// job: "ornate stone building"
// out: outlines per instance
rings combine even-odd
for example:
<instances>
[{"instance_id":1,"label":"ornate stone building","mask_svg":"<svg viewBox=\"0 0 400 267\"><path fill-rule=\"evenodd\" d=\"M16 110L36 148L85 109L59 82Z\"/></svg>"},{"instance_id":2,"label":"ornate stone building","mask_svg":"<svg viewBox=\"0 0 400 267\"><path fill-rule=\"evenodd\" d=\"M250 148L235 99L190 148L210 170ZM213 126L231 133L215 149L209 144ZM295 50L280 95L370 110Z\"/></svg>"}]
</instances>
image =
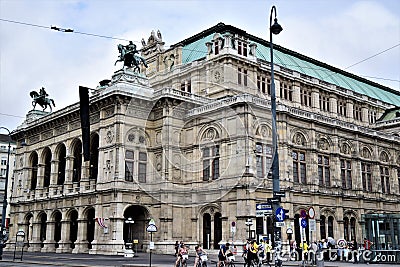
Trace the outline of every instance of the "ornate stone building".
<instances>
[{"instance_id":1,"label":"ornate stone building","mask_svg":"<svg viewBox=\"0 0 400 267\"><path fill-rule=\"evenodd\" d=\"M60 110L46 114L30 111L25 122L12 133L17 143L25 141L28 146L18 146L10 210L10 237L22 228L27 234L30 251L82 252L104 254L124 253L124 244L137 240L139 249L147 248L150 236L145 229L150 218L155 220L158 230L153 236L157 252L172 251L176 239L192 244L200 243L207 248L217 248L220 241L242 242L251 234L271 236L273 221L271 216L256 217L256 204L265 203L272 197L272 182L270 172L272 155L269 46L268 42L232 26L219 24L165 49L161 34L153 32L147 42L142 40L142 54L149 66L139 74L125 68L114 73L110 80L103 80L90 96L90 161L83 161L79 102ZM400 93L396 91L279 46L275 46L275 78L277 98L277 123L281 190L287 196L282 199L282 206L290 211L283 232L290 227L294 230L294 239L320 239L329 237L361 240L366 232L364 214L400 213ZM299 225L300 212L312 206L315 210L316 232ZM393 246L399 245L399 221L393 227L393 237L377 236ZM248 218L254 221L249 229L245 224ZM236 222L236 229L231 228L231 222Z\"/></svg>"}]
</instances>

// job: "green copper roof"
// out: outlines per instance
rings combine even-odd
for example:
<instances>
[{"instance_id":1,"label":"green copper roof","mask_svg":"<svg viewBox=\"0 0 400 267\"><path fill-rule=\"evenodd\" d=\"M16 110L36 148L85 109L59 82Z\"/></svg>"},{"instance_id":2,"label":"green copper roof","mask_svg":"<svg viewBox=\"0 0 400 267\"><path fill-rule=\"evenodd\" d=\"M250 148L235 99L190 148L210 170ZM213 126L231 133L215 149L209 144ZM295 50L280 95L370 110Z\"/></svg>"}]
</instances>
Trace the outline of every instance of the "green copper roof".
<instances>
[{"instance_id":1,"label":"green copper roof","mask_svg":"<svg viewBox=\"0 0 400 267\"><path fill-rule=\"evenodd\" d=\"M396 106L400 106L400 93L395 93L393 89L387 88L372 82L335 68L323 63L307 57L279 46L274 47L274 62L275 64L300 73L335 85L382 101ZM197 35L183 41L182 56L182 63L185 64L198 60L206 56L207 52L206 42L211 42L213 35L217 32L222 34L226 31L215 31L227 27L228 31L237 30L243 34L243 31L228 25L219 24L214 27ZM265 40L247 34L251 42L257 43L256 56L258 58L270 62L270 50Z\"/></svg>"}]
</instances>

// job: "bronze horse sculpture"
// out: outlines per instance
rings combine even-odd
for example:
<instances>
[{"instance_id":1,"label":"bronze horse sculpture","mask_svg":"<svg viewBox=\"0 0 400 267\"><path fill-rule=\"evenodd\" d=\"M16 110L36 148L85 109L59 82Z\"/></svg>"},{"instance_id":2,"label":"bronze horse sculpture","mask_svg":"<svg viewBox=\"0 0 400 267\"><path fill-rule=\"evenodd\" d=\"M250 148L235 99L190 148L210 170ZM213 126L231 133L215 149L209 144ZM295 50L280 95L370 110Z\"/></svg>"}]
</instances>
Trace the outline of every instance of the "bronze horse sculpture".
<instances>
[{"instance_id":1,"label":"bronze horse sculpture","mask_svg":"<svg viewBox=\"0 0 400 267\"><path fill-rule=\"evenodd\" d=\"M118 62L124 62L124 66L131 68L139 73L140 73L140 66L141 62L147 69L148 66L144 58L134 54L139 52L136 49L136 45L134 45L131 41L130 44L126 46L124 46L121 44L118 45L118 50L120 54L119 59L115 62L114 66Z\"/></svg>"},{"instance_id":2,"label":"bronze horse sculpture","mask_svg":"<svg viewBox=\"0 0 400 267\"><path fill-rule=\"evenodd\" d=\"M40 93L33 91L30 92L30 95L33 99L32 103L33 109L34 111L37 103L38 104L43 108L43 112L48 106L50 108L50 112L52 112L52 104L55 108L55 105L54 100L46 97L47 96L48 96L43 87L41 90L40 88Z\"/></svg>"}]
</instances>

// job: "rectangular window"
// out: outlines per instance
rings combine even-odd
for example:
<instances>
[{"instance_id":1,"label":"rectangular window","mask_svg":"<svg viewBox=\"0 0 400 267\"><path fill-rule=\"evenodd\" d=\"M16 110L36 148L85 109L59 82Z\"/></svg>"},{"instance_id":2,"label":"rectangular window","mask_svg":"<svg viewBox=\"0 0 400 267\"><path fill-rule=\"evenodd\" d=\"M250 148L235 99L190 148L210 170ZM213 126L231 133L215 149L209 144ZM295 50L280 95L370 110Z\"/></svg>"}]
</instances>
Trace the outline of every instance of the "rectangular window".
<instances>
[{"instance_id":1,"label":"rectangular window","mask_svg":"<svg viewBox=\"0 0 400 267\"><path fill-rule=\"evenodd\" d=\"M187 81L187 92L190 93L191 93L191 81L189 81L191 80Z\"/></svg>"},{"instance_id":2,"label":"rectangular window","mask_svg":"<svg viewBox=\"0 0 400 267\"><path fill-rule=\"evenodd\" d=\"M3 165L3 166L7 165L7 160L5 159L1 159L1 165Z\"/></svg>"},{"instance_id":3,"label":"rectangular window","mask_svg":"<svg viewBox=\"0 0 400 267\"><path fill-rule=\"evenodd\" d=\"M337 113L342 116L346 117L347 114L346 101L342 99L339 99L338 102L337 109Z\"/></svg>"},{"instance_id":4,"label":"rectangular window","mask_svg":"<svg viewBox=\"0 0 400 267\"><path fill-rule=\"evenodd\" d=\"M134 163L134 152L130 150L126 150L125 155L125 181L129 181L131 182L133 181Z\"/></svg>"},{"instance_id":5,"label":"rectangular window","mask_svg":"<svg viewBox=\"0 0 400 267\"><path fill-rule=\"evenodd\" d=\"M181 82L181 91L185 91L185 82L183 82L185 81Z\"/></svg>"},{"instance_id":6,"label":"rectangular window","mask_svg":"<svg viewBox=\"0 0 400 267\"><path fill-rule=\"evenodd\" d=\"M372 192L372 177L371 164L369 163L361 163L361 171L363 190L365 192Z\"/></svg>"},{"instance_id":7,"label":"rectangular window","mask_svg":"<svg viewBox=\"0 0 400 267\"><path fill-rule=\"evenodd\" d=\"M267 175L270 175L271 171L272 153L272 147L269 145L260 143L256 143L255 149L254 151L256 154L256 172L257 177L262 178L266 178Z\"/></svg>"},{"instance_id":8,"label":"rectangular window","mask_svg":"<svg viewBox=\"0 0 400 267\"><path fill-rule=\"evenodd\" d=\"M242 68L238 68L238 84L241 85L242 83Z\"/></svg>"},{"instance_id":9,"label":"rectangular window","mask_svg":"<svg viewBox=\"0 0 400 267\"><path fill-rule=\"evenodd\" d=\"M354 105L353 110L354 119L360 121L362 121L361 110L361 106L357 105Z\"/></svg>"},{"instance_id":10,"label":"rectangular window","mask_svg":"<svg viewBox=\"0 0 400 267\"><path fill-rule=\"evenodd\" d=\"M369 123L371 123L371 124L376 122L377 114L378 113L374 110L370 110L368 111Z\"/></svg>"},{"instance_id":11,"label":"rectangular window","mask_svg":"<svg viewBox=\"0 0 400 267\"><path fill-rule=\"evenodd\" d=\"M242 41L238 41L238 48L237 50L239 55L243 55L243 56L247 57L247 43L246 43Z\"/></svg>"},{"instance_id":12,"label":"rectangular window","mask_svg":"<svg viewBox=\"0 0 400 267\"><path fill-rule=\"evenodd\" d=\"M331 186L330 185L330 161L328 156L318 155L318 169L319 181L319 185Z\"/></svg>"},{"instance_id":13,"label":"rectangular window","mask_svg":"<svg viewBox=\"0 0 400 267\"><path fill-rule=\"evenodd\" d=\"M146 178L147 160L147 154L144 152L139 152L138 172L138 180L139 182L144 183L146 182Z\"/></svg>"},{"instance_id":14,"label":"rectangular window","mask_svg":"<svg viewBox=\"0 0 400 267\"><path fill-rule=\"evenodd\" d=\"M380 166L381 185L382 193L390 193L390 183L389 168L385 166Z\"/></svg>"},{"instance_id":15,"label":"rectangular window","mask_svg":"<svg viewBox=\"0 0 400 267\"><path fill-rule=\"evenodd\" d=\"M352 184L351 165L351 161L342 159L341 161L340 159L341 172L342 188L345 189L350 189L352 188Z\"/></svg>"},{"instance_id":16,"label":"rectangular window","mask_svg":"<svg viewBox=\"0 0 400 267\"><path fill-rule=\"evenodd\" d=\"M214 54L217 55L219 54L219 41L217 40L215 41L214 42Z\"/></svg>"},{"instance_id":17,"label":"rectangular window","mask_svg":"<svg viewBox=\"0 0 400 267\"><path fill-rule=\"evenodd\" d=\"M304 152L294 151L292 152L293 166L293 172L294 182L298 183L301 182L302 184L306 184L307 182L306 176L307 174L306 169L305 154Z\"/></svg>"},{"instance_id":18,"label":"rectangular window","mask_svg":"<svg viewBox=\"0 0 400 267\"><path fill-rule=\"evenodd\" d=\"M307 106L310 107L311 105L311 93L312 93L309 88L302 88L301 90L300 88L300 93L301 103L303 106Z\"/></svg>"},{"instance_id":19,"label":"rectangular window","mask_svg":"<svg viewBox=\"0 0 400 267\"><path fill-rule=\"evenodd\" d=\"M287 81L282 81L280 89L280 97L287 100L292 101L293 97L293 92L292 85Z\"/></svg>"},{"instance_id":20,"label":"rectangular window","mask_svg":"<svg viewBox=\"0 0 400 267\"><path fill-rule=\"evenodd\" d=\"M217 145L213 147L207 147L202 149L203 163L203 181L207 181L211 178L214 179L218 179L220 174L219 159L220 154L218 145Z\"/></svg>"},{"instance_id":21,"label":"rectangular window","mask_svg":"<svg viewBox=\"0 0 400 267\"><path fill-rule=\"evenodd\" d=\"M330 111L329 96L327 95L322 94L324 93L320 93L319 100L320 98L320 109L323 111L327 111L329 112Z\"/></svg>"},{"instance_id":22,"label":"rectangular window","mask_svg":"<svg viewBox=\"0 0 400 267\"><path fill-rule=\"evenodd\" d=\"M248 71L245 69L244 68L243 75L244 76L243 79L244 86L248 86L247 85Z\"/></svg>"}]
</instances>

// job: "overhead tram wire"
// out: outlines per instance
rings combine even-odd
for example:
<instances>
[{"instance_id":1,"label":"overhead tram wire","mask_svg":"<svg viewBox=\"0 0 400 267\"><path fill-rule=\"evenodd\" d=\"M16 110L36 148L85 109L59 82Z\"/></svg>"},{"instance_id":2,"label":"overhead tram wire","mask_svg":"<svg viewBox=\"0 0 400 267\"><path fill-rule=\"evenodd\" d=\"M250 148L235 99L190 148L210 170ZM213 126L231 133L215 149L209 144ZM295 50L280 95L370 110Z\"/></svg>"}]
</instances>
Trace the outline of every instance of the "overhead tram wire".
<instances>
[{"instance_id":1,"label":"overhead tram wire","mask_svg":"<svg viewBox=\"0 0 400 267\"><path fill-rule=\"evenodd\" d=\"M89 33L82 32L69 29L60 28L56 26L46 26L23 22L11 20L0 18L0 21L24 25L27 26L43 28L63 32L72 33L90 36L102 38L118 40L125 41L131 41L123 38L109 36ZM377 56L397 47L400 46L400 43L395 45L377 53L371 56L349 66L342 70L346 70L350 68L366 61ZM385 80L388 81L400 82L400 80L391 79L379 77L374 77L363 75L357 75L363 77ZM322 68L314 68L307 66L299 66L304 69L321 70L325 70ZM197 52L204 52L199 50L193 49L183 48L182 50ZM333 71L332 73L322 78L324 79L337 74ZM298 67L297 65L285 64L285 66ZM138 43L142 42L136 41L132 42Z\"/></svg>"}]
</instances>

